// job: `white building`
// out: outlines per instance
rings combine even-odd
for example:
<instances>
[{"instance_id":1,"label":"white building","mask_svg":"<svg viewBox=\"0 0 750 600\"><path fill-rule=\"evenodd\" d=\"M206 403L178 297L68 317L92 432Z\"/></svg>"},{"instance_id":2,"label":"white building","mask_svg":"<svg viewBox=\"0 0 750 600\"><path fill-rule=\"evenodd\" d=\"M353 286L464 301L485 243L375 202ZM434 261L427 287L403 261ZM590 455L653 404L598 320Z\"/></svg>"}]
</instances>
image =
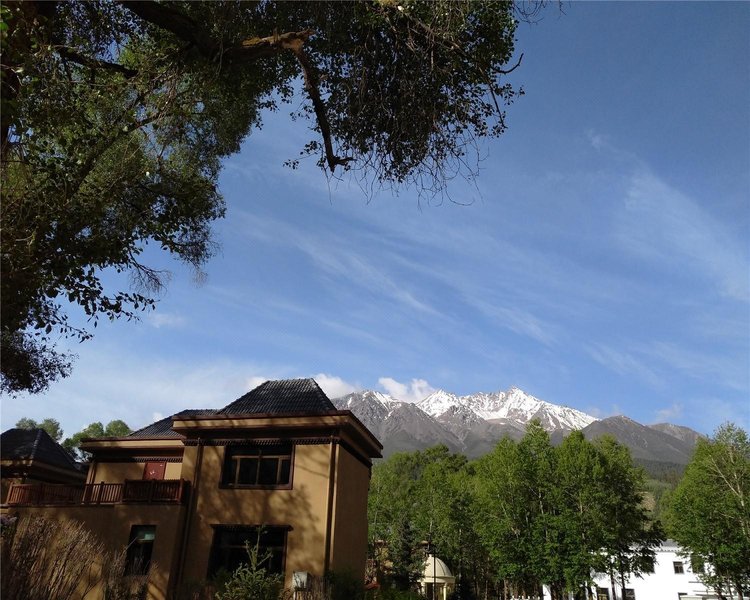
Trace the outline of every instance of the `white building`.
<instances>
[{"instance_id":1,"label":"white building","mask_svg":"<svg viewBox=\"0 0 750 600\"><path fill-rule=\"evenodd\" d=\"M453 590L455 585L455 578L448 567L441 559L437 558L434 554L431 553L426 556L423 572L419 582L421 593L429 600L446 600Z\"/></svg>"},{"instance_id":2,"label":"white building","mask_svg":"<svg viewBox=\"0 0 750 600\"><path fill-rule=\"evenodd\" d=\"M623 599L621 585L618 580L615 587L616 595L614 597L609 576L605 574L597 574L595 582L598 600L689 600L696 599L707 600L717 598L700 580L697 574L693 572L689 558L680 555L680 548L673 540L667 540L656 551L654 568L653 572L644 574L641 578L632 576L625 580L625 594Z\"/></svg>"}]
</instances>

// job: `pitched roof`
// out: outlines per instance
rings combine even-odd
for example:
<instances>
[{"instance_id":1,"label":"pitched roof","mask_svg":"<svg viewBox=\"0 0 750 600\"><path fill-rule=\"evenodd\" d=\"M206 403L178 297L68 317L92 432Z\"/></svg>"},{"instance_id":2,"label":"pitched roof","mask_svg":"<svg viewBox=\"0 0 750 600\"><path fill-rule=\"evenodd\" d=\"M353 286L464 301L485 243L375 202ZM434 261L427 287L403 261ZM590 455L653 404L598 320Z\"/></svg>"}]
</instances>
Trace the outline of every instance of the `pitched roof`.
<instances>
[{"instance_id":1,"label":"pitched roof","mask_svg":"<svg viewBox=\"0 0 750 600\"><path fill-rule=\"evenodd\" d=\"M188 418L214 414L229 415L260 414L273 414L326 413L337 410L313 378L301 379L277 380L267 381L220 410L212 409L187 409L155 422L129 434L129 438L152 438L157 437L180 438L181 436L172 429L172 423L175 418Z\"/></svg>"},{"instance_id":2,"label":"pitched roof","mask_svg":"<svg viewBox=\"0 0 750 600\"><path fill-rule=\"evenodd\" d=\"M166 437L180 438L181 436L172 429L172 423L174 418L185 417L191 417L214 414L217 409L187 409L155 422L131 433L127 437L143 438Z\"/></svg>"},{"instance_id":3,"label":"pitched roof","mask_svg":"<svg viewBox=\"0 0 750 600\"><path fill-rule=\"evenodd\" d=\"M80 466L66 450L51 438L44 429L30 429L12 428L0 434L0 454L3 460L31 460L65 469L74 470L80 473Z\"/></svg>"},{"instance_id":4,"label":"pitched roof","mask_svg":"<svg viewBox=\"0 0 750 600\"><path fill-rule=\"evenodd\" d=\"M269 414L326 413L337 410L313 378L300 379L274 380L265 382L217 412L217 414L228 415L257 414Z\"/></svg>"}]
</instances>

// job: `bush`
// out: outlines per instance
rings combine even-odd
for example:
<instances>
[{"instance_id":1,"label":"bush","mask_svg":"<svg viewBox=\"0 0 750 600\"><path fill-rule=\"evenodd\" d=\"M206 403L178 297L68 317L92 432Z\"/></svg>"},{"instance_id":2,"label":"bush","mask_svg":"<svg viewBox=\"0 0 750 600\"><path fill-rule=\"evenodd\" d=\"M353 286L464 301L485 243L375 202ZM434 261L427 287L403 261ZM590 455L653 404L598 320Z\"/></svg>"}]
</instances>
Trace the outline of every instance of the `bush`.
<instances>
[{"instance_id":1,"label":"bush","mask_svg":"<svg viewBox=\"0 0 750 600\"><path fill-rule=\"evenodd\" d=\"M102 543L82 523L75 521L60 521L39 517L28 517L18 518L3 516L1 533L2 541L2 600L83 600L96 585L102 585L105 600L134 600L143 596L147 585L147 576L129 577L124 576L125 548L118 552L106 552Z\"/></svg>"},{"instance_id":2,"label":"bush","mask_svg":"<svg viewBox=\"0 0 750 600\"><path fill-rule=\"evenodd\" d=\"M246 543L249 560L248 564L244 564L237 568L226 581L220 590L215 595L216 600L286 600L292 597L291 593L283 587L284 581L282 575L268 573L262 565L268 560L268 556L259 556L259 549L257 545L253 547Z\"/></svg>"}]
</instances>

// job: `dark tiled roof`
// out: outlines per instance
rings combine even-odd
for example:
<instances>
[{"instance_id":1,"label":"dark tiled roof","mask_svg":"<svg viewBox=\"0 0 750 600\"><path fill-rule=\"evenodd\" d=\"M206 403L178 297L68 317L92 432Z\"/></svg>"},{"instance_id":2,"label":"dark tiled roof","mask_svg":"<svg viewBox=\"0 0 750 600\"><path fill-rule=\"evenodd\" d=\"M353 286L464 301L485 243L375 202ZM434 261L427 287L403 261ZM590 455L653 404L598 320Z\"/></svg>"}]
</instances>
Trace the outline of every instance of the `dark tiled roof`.
<instances>
[{"instance_id":1,"label":"dark tiled roof","mask_svg":"<svg viewBox=\"0 0 750 600\"><path fill-rule=\"evenodd\" d=\"M330 411L336 411L336 408L317 384L313 378L300 379L280 380L267 381L249 392L217 412L217 414L231 415L252 414L269 414L326 413Z\"/></svg>"},{"instance_id":2,"label":"dark tiled roof","mask_svg":"<svg viewBox=\"0 0 750 600\"><path fill-rule=\"evenodd\" d=\"M214 414L217 410L213 409L186 409L166 418L162 419L129 434L128 437L142 438L163 437L169 437L180 438L181 436L172 430L172 422L174 418L183 417L191 417Z\"/></svg>"},{"instance_id":3,"label":"dark tiled roof","mask_svg":"<svg viewBox=\"0 0 750 600\"><path fill-rule=\"evenodd\" d=\"M32 460L62 468L80 472L80 467L71 455L61 446L51 438L47 432L42 429L28 429L15 428L4 431L0 437L0 454L3 460Z\"/></svg>"}]
</instances>

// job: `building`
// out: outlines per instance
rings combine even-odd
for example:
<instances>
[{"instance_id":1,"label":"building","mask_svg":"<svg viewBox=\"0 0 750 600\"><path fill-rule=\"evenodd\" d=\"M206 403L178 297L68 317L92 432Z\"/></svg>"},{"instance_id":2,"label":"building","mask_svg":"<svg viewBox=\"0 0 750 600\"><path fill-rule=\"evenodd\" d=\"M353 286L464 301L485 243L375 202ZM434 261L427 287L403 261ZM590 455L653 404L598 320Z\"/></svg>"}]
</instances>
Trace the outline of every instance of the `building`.
<instances>
[{"instance_id":1,"label":"building","mask_svg":"<svg viewBox=\"0 0 750 600\"><path fill-rule=\"evenodd\" d=\"M447 600L455 588L455 578L444 561L436 557L434 553L431 552L426 555L423 571L419 580L420 590L427 600Z\"/></svg>"},{"instance_id":2,"label":"building","mask_svg":"<svg viewBox=\"0 0 750 600\"><path fill-rule=\"evenodd\" d=\"M42 429L26 429L14 428L3 432L0 438L0 473L2 484L0 490L0 502L5 504L11 484L83 484L86 479L86 468L75 461L73 457Z\"/></svg>"},{"instance_id":3,"label":"building","mask_svg":"<svg viewBox=\"0 0 750 600\"><path fill-rule=\"evenodd\" d=\"M347 572L363 581L367 543L367 498L372 458L380 458L382 446L351 412L337 410L313 379L268 381L220 410L185 410L124 437L86 440L82 448L93 455L86 485L64 486L42 494L35 485L13 485L4 510L22 514L81 520L112 547L128 547L128 562L150 566L148 597L155 600L173 598L181 586L209 579L222 568L231 570L246 559L245 542L256 543L271 556L269 569L283 574L287 586L292 586L294 573L305 572L317 577L328 571Z\"/></svg>"},{"instance_id":4,"label":"building","mask_svg":"<svg viewBox=\"0 0 750 600\"><path fill-rule=\"evenodd\" d=\"M717 598L700 580L689 560L682 552L681 548L673 540L667 540L657 549L653 571L638 577L632 576L626 579L624 599L620 582L616 582L616 596L614 595L609 577L603 574L597 574L595 581L597 600L688 600L694 598L709 600Z\"/></svg>"}]
</instances>

